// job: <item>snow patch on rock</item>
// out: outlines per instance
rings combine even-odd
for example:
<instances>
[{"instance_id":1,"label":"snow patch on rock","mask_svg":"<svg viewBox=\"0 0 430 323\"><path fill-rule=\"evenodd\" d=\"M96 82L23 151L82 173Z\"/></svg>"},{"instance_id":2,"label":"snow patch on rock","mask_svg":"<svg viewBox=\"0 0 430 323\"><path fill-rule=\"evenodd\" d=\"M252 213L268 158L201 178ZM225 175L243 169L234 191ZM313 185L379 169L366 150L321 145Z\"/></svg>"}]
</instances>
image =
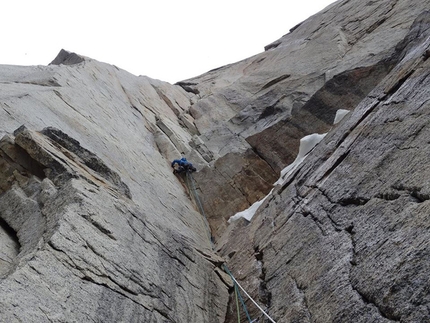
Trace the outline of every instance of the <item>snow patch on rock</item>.
<instances>
[{"instance_id":1,"label":"snow patch on rock","mask_svg":"<svg viewBox=\"0 0 430 323\"><path fill-rule=\"evenodd\" d=\"M279 178L274 184L274 186L278 185L282 185L287 177L301 164L311 150L324 138L326 134L315 134L317 133L303 137L300 142L299 152L294 162L289 165L282 170ZM238 220L240 218L244 218L248 221L252 221L251 220L257 210L261 205L267 198L272 193L273 189L264 198L254 203L247 209L243 211L237 213L229 218L228 223Z\"/></svg>"},{"instance_id":2,"label":"snow patch on rock","mask_svg":"<svg viewBox=\"0 0 430 323\"><path fill-rule=\"evenodd\" d=\"M340 122L350 111L348 110L342 109L338 109L340 110L337 110L335 118L333 124L336 124Z\"/></svg>"}]
</instances>

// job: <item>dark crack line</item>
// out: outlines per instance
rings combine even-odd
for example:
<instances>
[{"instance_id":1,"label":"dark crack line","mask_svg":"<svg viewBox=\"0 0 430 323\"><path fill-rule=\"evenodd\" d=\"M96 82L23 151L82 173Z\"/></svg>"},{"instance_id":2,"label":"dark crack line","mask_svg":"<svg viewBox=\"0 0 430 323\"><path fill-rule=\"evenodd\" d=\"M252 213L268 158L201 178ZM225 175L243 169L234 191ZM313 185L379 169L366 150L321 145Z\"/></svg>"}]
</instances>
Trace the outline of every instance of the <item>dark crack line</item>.
<instances>
[{"instance_id":1,"label":"dark crack line","mask_svg":"<svg viewBox=\"0 0 430 323\"><path fill-rule=\"evenodd\" d=\"M157 299L157 297L153 292L153 290L152 290L147 287L143 285L142 286L142 282L136 276L133 272L132 274L129 278L130 282L131 281L142 288L145 292L145 296L146 295L152 298Z\"/></svg>"},{"instance_id":2,"label":"dark crack line","mask_svg":"<svg viewBox=\"0 0 430 323\"><path fill-rule=\"evenodd\" d=\"M92 218L92 215L94 214L84 214L78 213L81 217L88 221L95 228L104 235L105 235L109 238L115 241L117 241L112 232L104 227L104 226Z\"/></svg>"},{"instance_id":3,"label":"dark crack line","mask_svg":"<svg viewBox=\"0 0 430 323\"><path fill-rule=\"evenodd\" d=\"M365 110L359 120L350 126L344 133L341 137L337 142L335 147L332 151L332 153L336 152L336 151L345 141L360 124L363 123L382 101L380 99L376 99L376 101ZM363 130L361 130L359 134L355 134L355 137L348 146L338 159L341 158L346 158L346 155L349 154L351 148ZM328 176L332 170L336 167L332 166L329 171L324 174L318 181L318 182L322 180L327 176ZM338 166L341 161L336 160L335 165Z\"/></svg>"},{"instance_id":4,"label":"dark crack line","mask_svg":"<svg viewBox=\"0 0 430 323\"><path fill-rule=\"evenodd\" d=\"M291 274L287 274L293 282L296 289L298 293L301 297L301 302L302 308L306 310L307 318L309 319L309 323L313 321L313 316L311 310L310 310L308 301L306 295L305 289L300 286L297 281Z\"/></svg>"},{"instance_id":5,"label":"dark crack line","mask_svg":"<svg viewBox=\"0 0 430 323\"><path fill-rule=\"evenodd\" d=\"M250 146L252 147L252 151L263 161L266 163L273 172L273 173L277 174L277 173L270 163L269 163L256 147Z\"/></svg>"},{"instance_id":6,"label":"dark crack line","mask_svg":"<svg viewBox=\"0 0 430 323\"><path fill-rule=\"evenodd\" d=\"M54 90L54 93L68 106L80 115L86 119L88 119L87 116L83 115L79 110L74 107L66 101L65 100L62 96L62 94L58 91Z\"/></svg>"},{"instance_id":7,"label":"dark crack line","mask_svg":"<svg viewBox=\"0 0 430 323\"><path fill-rule=\"evenodd\" d=\"M65 252L61 249L54 245L55 244L51 241L48 241L48 244L53 250L58 252L62 254L67 258L66 261L72 268L77 270L82 273L82 272L84 269L75 263L71 257ZM58 261L63 264L64 263L64 259L59 259L59 258L55 256ZM69 269L73 274L79 278L82 278L74 272L69 268ZM66 268L68 267L66 266L65 266Z\"/></svg>"},{"instance_id":8,"label":"dark crack line","mask_svg":"<svg viewBox=\"0 0 430 323\"><path fill-rule=\"evenodd\" d=\"M110 290L130 300L137 305L142 307L149 311L151 311L151 309L135 300L125 293L118 290L114 289L107 284L105 283L101 283L96 281L90 277L86 275L83 277L79 277L84 281L85 281L101 286ZM151 294L146 296L150 296L151 298ZM132 294L135 295L140 295L138 294ZM125 292L127 292L126 289Z\"/></svg>"},{"instance_id":9,"label":"dark crack line","mask_svg":"<svg viewBox=\"0 0 430 323\"><path fill-rule=\"evenodd\" d=\"M278 271L283 270L281 269L285 268L303 251L304 247L302 246L285 262L284 263L280 263L278 267L272 270L272 274L271 277L266 278L266 283L268 283L273 279L278 277ZM285 247L285 245L280 248L281 249Z\"/></svg>"},{"instance_id":10,"label":"dark crack line","mask_svg":"<svg viewBox=\"0 0 430 323\"><path fill-rule=\"evenodd\" d=\"M136 304L143 307L151 312L151 309L139 302L135 300L126 293L128 293L132 295L137 296L141 294L135 292L120 284L110 277L106 275L100 275L96 273L91 270L83 268L77 265L73 260L67 253L53 245L52 242L48 242L48 245L56 251L60 253L65 255L70 261L73 268L79 271L83 275L81 276L69 269L73 275L82 280L87 281L100 286L107 288L112 291L130 300ZM105 278L112 282L113 284L119 288L119 290L113 288L106 283L98 282L96 281L85 273L87 270L96 276L101 278ZM158 299L154 295L148 294L142 294L148 296L153 299ZM64 262L56 257L61 263ZM146 289L141 286L144 290ZM120 291L123 290L124 292Z\"/></svg>"},{"instance_id":11,"label":"dark crack line","mask_svg":"<svg viewBox=\"0 0 430 323\"><path fill-rule=\"evenodd\" d=\"M365 294L361 292L353 285L351 281L350 280L350 284L352 288L359 296L362 301L365 305L369 305L377 310L378 314L385 319L389 320L391 322L399 322L401 321L400 318L389 316L383 311L381 309L376 303L367 297L366 296Z\"/></svg>"},{"instance_id":12,"label":"dark crack line","mask_svg":"<svg viewBox=\"0 0 430 323\"><path fill-rule=\"evenodd\" d=\"M179 253L183 254L191 263L195 263L195 259L192 259L190 255L185 252L184 250L188 250L191 254L192 253L192 249L185 245L186 244L182 241L178 241L173 235L173 240L175 240L178 244L183 246L183 248L182 249L178 249Z\"/></svg>"},{"instance_id":13,"label":"dark crack line","mask_svg":"<svg viewBox=\"0 0 430 323\"><path fill-rule=\"evenodd\" d=\"M187 268L186 264L176 256L169 252L169 248L165 245L164 244L149 227L147 224L132 212L130 210L130 214L136 219L142 223L147 230L158 243L160 247L160 250L164 252L168 257L179 262L183 267ZM146 240L133 228L133 232L134 230L145 242L149 243L151 243ZM176 252L180 249L175 249Z\"/></svg>"},{"instance_id":14,"label":"dark crack line","mask_svg":"<svg viewBox=\"0 0 430 323\"><path fill-rule=\"evenodd\" d=\"M348 235L350 239L351 243L351 257L349 269L349 283L352 290L356 292L359 297L365 305L369 305L375 308L378 312L380 316L392 322L400 322L400 319L388 316L378 305L364 294L365 293L360 292L358 288L354 285L351 277L352 275L352 271L353 267L357 265L357 260L356 262L357 255L356 246L356 242L354 238L355 233L353 224L352 224L344 230Z\"/></svg>"},{"instance_id":15,"label":"dark crack line","mask_svg":"<svg viewBox=\"0 0 430 323\"><path fill-rule=\"evenodd\" d=\"M350 152L350 147L347 147L349 148L345 151L336 159L331 167L317 180L317 184L322 181L329 177L332 172L346 159Z\"/></svg>"},{"instance_id":16,"label":"dark crack line","mask_svg":"<svg viewBox=\"0 0 430 323\"><path fill-rule=\"evenodd\" d=\"M192 282L191 281L185 273L182 277L186 278L185 279L189 284L191 286L198 290L202 287L197 285L196 285Z\"/></svg>"},{"instance_id":17,"label":"dark crack line","mask_svg":"<svg viewBox=\"0 0 430 323\"><path fill-rule=\"evenodd\" d=\"M170 322L174 322L173 318L170 317L168 313L166 313L160 309L156 308L154 308L153 311L158 313L161 316L166 319Z\"/></svg>"},{"instance_id":18,"label":"dark crack line","mask_svg":"<svg viewBox=\"0 0 430 323\"><path fill-rule=\"evenodd\" d=\"M40 307L38 307L40 311L44 314L48 321L52 323L53 322L55 322L51 319L50 319L47 313L48 312L46 312L41 308L43 307L38 306Z\"/></svg>"},{"instance_id":19,"label":"dark crack line","mask_svg":"<svg viewBox=\"0 0 430 323\"><path fill-rule=\"evenodd\" d=\"M330 234L324 228L324 223L319 220L312 212L305 212L307 213L302 213L303 216L306 217L309 215L310 215L310 218L318 228L323 236L327 236Z\"/></svg>"},{"instance_id":20,"label":"dark crack line","mask_svg":"<svg viewBox=\"0 0 430 323\"><path fill-rule=\"evenodd\" d=\"M278 195L279 195L286 189L290 186L299 174L304 164L302 163L300 163L300 164L296 166L288 176L287 178L283 178L283 180L288 180L288 181L283 183L281 187L278 191Z\"/></svg>"},{"instance_id":21,"label":"dark crack line","mask_svg":"<svg viewBox=\"0 0 430 323\"><path fill-rule=\"evenodd\" d=\"M310 215L311 218L319 228L324 236L326 236L330 234L330 232L325 232L327 231L323 228L324 224L322 221L306 208L306 205L302 206L301 207L301 214L305 217L309 215ZM340 225L330 216L330 212L326 211L325 212L325 217L329 220L331 225L336 232L338 232L342 231L342 229ZM321 193L321 194L330 204L335 205L336 203L332 201L320 187L313 187L312 188ZM312 196L308 197L306 198L308 199L312 199Z\"/></svg>"},{"instance_id":22,"label":"dark crack line","mask_svg":"<svg viewBox=\"0 0 430 323\"><path fill-rule=\"evenodd\" d=\"M422 188L414 187L406 187L400 184L401 185L393 185L392 188L397 191L400 192L404 192L411 196L414 200L415 202L420 203L430 200L430 195L428 194L422 193L420 192Z\"/></svg>"},{"instance_id":23,"label":"dark crack line","mask_svg":"<svg viewBox=\"0 0 430 323\"><path fill-rule=\"evenodd\" d=\"M204 251L197 248L196 247L195 251L202 256L203 259L209 262L218 267L222 267L220 266L224 263L212 258L211 255L204 252ZM194 261L193 261L194 263L196 262Z\"/></svg>"},{"instance_id":24,"label":"dark crack line","mask_svg":"<svg viewBox=\"0 0 430 323\"><path fill-rule=\"evenodd\" d=\"M167 245L166 247L163 243L149 227L148 224L141 219L135 214L131 211L129 209L130 214L136 219L140 222L142 223L142 224L151 235L159 244L162 249L168 250ZM149 241L142 238L145 242L150 243ZM135 232L137 232L136 230Z\"/></svg>"},{"instance_id":25,"label":"dark crack line","mask_svg":"<svg viewBox=\"0 0 430 323\"><path fill-rule=\"evenodd\" d=\"M265 309L266 313L270 308L272 303L272 298L273 294L270 292L267 286L266 275L267 270L265 267L264 256L263 249L260 250L258 246L257 246L254 251L255 251L254 256L257 263L260 262L261 266L261 272L258 278L260 280L258 293L259 299L264 305L265 303Z\"/></svg>"},{"instance_id":26,"label":"dark crack line","mask_svg":"<svg viewBox=\"0 0 430 323\"><path fill-rule=\"evenodd\" d=\"M143 113L133 104L131 100L129 95L124 87L117 78L118 82L118 84L119 84L126 97L128 101L128 102L132 108L138 112L142 117L144 117Z\"/></svg>"},{"instance_id":27,"label":"dark crack line","mask_svg":"<svg viewBox=\"0 0 430 323\"><path fill-rule=\"evenodd\" d=\"M355 233L354 227L354 223L351 223L346 229L345 227L345 231L351 242L351 258L350 262L351 266L355 266L357 265L357 260L356 262L357 256L356 245L356 241L354 237ZM352 267L350 267L349 274L349 278L351 286L352 285L351 278L351 273Z\"/></svg>"},{"instance_id":28,"label":"dark crack line","mask_svg":"<svg viewBox=\"0 0 430 323\"><path fill-rule=\"evenodd\" d=\"M132 280L129 278L133 276L133 272L132 272L109 260L103 255L97 251L95 247L86 240L85 240L81 237L85 242L88 248L98 257L103 261L99 261L103 267L103 268L108 275L103 275L105 274L98 275L95 273L97 277L105 278L109 279L111 281L116 285L127 292L134 295L138 295L138 293L130 289L122 284L118 282L109 275L111 274L115 275L115 273L110 270L105 266L103 262L104 261L108 263L109 263L122 275L126 278ZM137 285L141 286L145 291L146 289L139 284ZM130 276L127 274L128 272Z\"/></svg>"},{"instance_id":29,"label":"dark crack line","mask_svg":"<svg viewBox=\"0 0 430 323\"><path fill-rule=\"evenodd\" d=\"M139 236L142 240L143 241L148 244L151 244L151 242L144 237L133 225L130 221L130 219L127 219L128 224L131 229Z\"/></svg>"},{"instance_id":30,"label":"dark crack line","mask_svg":"<svg viewBox=\"0 0 430 323\"><path fill-rule=\"evenodd\" d=\"M130 280L140 287L145 291L146 295L152 298L156 298L152 291L145 286L140 283L136 278L134 278L135 274L134 272L125 268L114 262L112 262L108 259L102 254L98 252L92 244L81 236L81 239L85 242L87 246L96 256L100 258L106 262L111 264L118 272L126 278ZM132 290L122 284L118 282L109 275L99 275L93 272L97 276L103 278L107 278L120 288L129 293L137 296L139 293ZM103 261L101 261L101 265L102 265L106 273L114 275L116 274L110 270L104 265ZM132 229L137 233L137 230ZM179 262L181 260L177 259Z\"/></svg>"},{"instance_id":31,"label":"dark crack line","mask_svg":"<svg viewBox=\"0 0 430 323\"><path fill-rule=\"evenodd\" d=\"M6 108L2 107L3 109L10 117L15 118L13 116ZM5 105L9 108L11 107L5 103L3 104Z\"/></svg>"}]
</instances>

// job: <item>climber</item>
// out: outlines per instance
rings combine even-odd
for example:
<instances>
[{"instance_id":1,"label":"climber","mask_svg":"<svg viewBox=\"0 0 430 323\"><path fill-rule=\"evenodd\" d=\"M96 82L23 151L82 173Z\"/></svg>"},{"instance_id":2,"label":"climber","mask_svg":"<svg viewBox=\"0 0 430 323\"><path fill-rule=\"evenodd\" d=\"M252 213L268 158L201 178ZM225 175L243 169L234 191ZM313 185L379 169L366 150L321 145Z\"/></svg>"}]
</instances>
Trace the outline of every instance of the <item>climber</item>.
<instances>
[{"instance_id":1,"label":"climber","mask_svg":"<svg viewBox=\"0 0 430 323\"><path fill-rule=\"evenodd\" d=\"M174 174L179 173L185 172L186 171L195 172L196 170L196 168L184 157L180 158L182 159L175 159L171 164L172 168L174 168L173 172ZM175 167L177 163L178 167Z\"/></svg>"}]
</instances>

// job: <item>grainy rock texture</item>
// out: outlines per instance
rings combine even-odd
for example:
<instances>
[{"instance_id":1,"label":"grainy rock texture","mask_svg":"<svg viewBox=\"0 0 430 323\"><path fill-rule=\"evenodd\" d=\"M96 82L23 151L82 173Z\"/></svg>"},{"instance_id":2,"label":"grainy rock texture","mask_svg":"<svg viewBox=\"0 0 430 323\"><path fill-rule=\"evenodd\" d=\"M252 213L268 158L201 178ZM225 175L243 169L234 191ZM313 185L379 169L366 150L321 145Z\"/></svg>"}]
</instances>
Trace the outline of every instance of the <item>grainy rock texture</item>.
<instances>
[{"instance_id":1,"label":"grainy rock texture","mask_svg":"<svg viewBox=\"0 0 430 323\"><path fill-rule=\"evenodd\" d=\"M413 22L429 5L428 1L383 0L373 1L350 1L337 2L302 23L280 39L266 47L266 51L234 64L228 65L178 84L191 93L196 93L199 100L192 105L189 112L193 117L197 129L206 146L211 150L219 168L221 163L220 157L230 154L243 153L252 148L274 171L272 175L263 178L270 182L272 176L278 176L280 170L293 161L298 151L300 138L313 133L324 133L330 131L337 109L351 110L380 82L399 61L402 49L408 42L404 40ZM238 211L258 200L246 196L236 187L236 201L231 203L232 211ZM232 186L238 177L244 177L247 161L243 159L242 167L236 166L237 172L223 179L222 186ZM205 175L205 181L220 182L219 174L216 170ZM203 184L200 191L203 196L211 199L212 190ZM265 195L270 190L258 185L256 195ZM206 211L211 216L220 217L209 206Z\"/></svg>"},{"instance_id":2,"label":"grainy rock texture","mask_svg":"<svg viewBox=\"0 0 430 323\"><path fill-rule=\"evenodd\" d=\"M62 50L49 66L0 66L0 322L237 322L232 280L222 270L225 262L239 282L276 322L427 322L430 317L429 178L428 161L430 136L429 120L430 28L430 1L379 0L375 1L344 0L336 2L291 30L288 34L267 46L265 52L174 85L141 76L137 77L113 66ZM227 224L228 218L269 194L282 169L296 159L301 137L314 133L328 133L281 185L275 186L250 223L243 219ZM191 176L173 174L169 163L182 155L192 161L198 171ZM257 307L245 296L245 303L254 322L266 322ZM352 110L340 124L332 125L338 109Z\"/></svg>"},{"instance_id":3,"label":"grainy rock texture","mask_svg":"<svg viewBox=\"0 0 430 323\"><path fill-rule=\"evenodd\" d=\"M0 126L3 137L0 142L1 186L0 204L1 278L0 322L223 322L227 305L229 281L219 273L220 260L212 251L203 218L195 209L181 183L170 171L170 162L158 151L175 156L180 155L168 135L186 152L190 152L191 134L186 131L168 132L157 125L157 120L163 120L169 127L181 129L176 116L189 106L190 96L181 88L143 77L137 77L111 66L87 58L73 65L58 65L30 67L2 66L0 76L2 85L0 93ZM168 90L170 99L162 94Z\"/></svg>"},{"instance_id":4,"label":"grainy rock texture","mask_svg":"<svg viewBox=\"0 0 430 323\"><path fill-rule=\"evenodd\" d=\"M417 18L407 37L407 46L400 54L400 61L387 76L354 110L341 124L328 134L303 163L265 202L250 224L240 222L229 228L218 247L222 255L229 255L229 264L239 275L240 280L279 322L427 322L430 317L430 281L426 273L430 271L429 214L429 172L426 166L429 152L430 124L429 83L430 63L425 54L430 45L430 12L425 12ZM253 314L256 318L260 313L256 310Z\"/></svg>"}]
</instances>

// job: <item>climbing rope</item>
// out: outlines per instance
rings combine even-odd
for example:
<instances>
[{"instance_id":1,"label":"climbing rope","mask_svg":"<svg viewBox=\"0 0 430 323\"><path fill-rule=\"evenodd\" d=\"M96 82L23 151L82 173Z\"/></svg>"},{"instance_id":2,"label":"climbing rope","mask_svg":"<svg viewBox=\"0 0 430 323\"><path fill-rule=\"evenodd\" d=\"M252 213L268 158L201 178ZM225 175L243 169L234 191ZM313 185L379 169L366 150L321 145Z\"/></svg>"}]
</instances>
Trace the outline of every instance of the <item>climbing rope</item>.
<instances>
[{"instance_id":1,"label":"climbing rope","mask_svg":"<svg viewBox=\"0 0 430 323\"><path fill-rule=\"evenodd\" d=\"M240 316L239 311L238 298L239 298L245 313L249 322L252 323L256 321L251 320L250 316L247 309L246 305L242 297L238 288L240 288L245 294L252 302L272 323L277 323L257 304L245 290L237 281L232 274L225 264L223 264L223 268L225 271L231 278L234 284L236 298L236 302L238 315L238 322L240 323ZM208 224L208 220L205 213L201 202L196 190L194 179L189 171L187 169L186 173L187 183L188 188L193 191L194 197L198 205L200 212L204 217L206 226L208 231L208 235L212 245L212 250L214 247L211 232ZM191 182L192 190L190 187L190 181Z\"/></svg>"},{"instance_id":2,"label":"climbing rope","mask_svg":"<svg viewBox=\"0 0 430 323\"><path fill-rule=\"evenodd\" d=\"M187 171L186 174L188 182L191 182L193 194L194 194L196 201L197 202L201 213L207 221L207 218L203 208L202 204L198 195L196 191L195 182L194 184L194 179L191 174L190 171ZM190 179L191 177L191 181Z\"/></svg>"},{"instance_id":3,"label":"climbing rope","mask_svg":"<svg viewBox=\"0 0 430 323\"><path fill-rule=\"evenodd\" d=\"M232 274L225 264L223 264L223 268L226 273L230 276L233 282L235 290L237 293L241 302L243 309L246 315L249 322L252 323L252 321L249 314L245 303L242 297L238 288L238 285Z\"/></svg>"},{"instance_id":4,"label":"climbing rope","mask_svg":"<svg viewBox=\"0 0 430 323\"><path fill-rule=\"evenodd\" d=\"M193 192L194 198L198 205L201 214L204 216L206 228L208 233L208 236L213 248L213 241L210 228L208 222L208 220L205 213L201 202L196 190L193 177L191 175L190 171L187 170L186 173L187 185L189 189L189 190ZM190 183L191 182L192 189L191 190Z\"/></svg>"},{"instance_id":5,"label":"climbing rope","mask_svg":"<svg viewBox=\"0 0 430 323\"><path fill-rule=\"evenodd\" d=\"M246 291L237 281L233 276L234 275L230 275L231 279L233 279L233 282L239 286L239 287L245 294L249 299L264 315L265 316L271 321L269 322L276 323L260 306L261 305L258 305L256 301L253 300L251 296L249 296L249 295ZM251 320L250 322L252 323Z\"/></svg>"},{"instance_id":6,"label":"climbing rope","mask_svg":"<svg viewBox=\"0 0 430 323\"><path fill-rule=\"evenodd\" d=\"M238 298L238 290L236 286L236 285L234 286L235 292L236 307L238 319L238 323L241 323L240 314L240 310Z\"/></svg>"}]
</instances>

